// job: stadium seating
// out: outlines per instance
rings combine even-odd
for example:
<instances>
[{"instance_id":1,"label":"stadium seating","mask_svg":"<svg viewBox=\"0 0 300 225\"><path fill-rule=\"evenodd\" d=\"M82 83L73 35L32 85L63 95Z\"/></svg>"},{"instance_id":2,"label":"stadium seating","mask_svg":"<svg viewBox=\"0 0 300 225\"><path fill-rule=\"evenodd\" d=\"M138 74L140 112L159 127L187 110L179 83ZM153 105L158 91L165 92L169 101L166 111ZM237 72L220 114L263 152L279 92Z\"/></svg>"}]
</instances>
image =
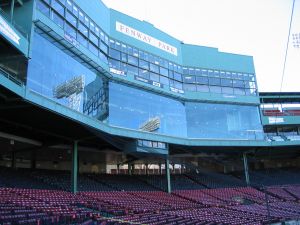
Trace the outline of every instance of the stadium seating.
<instances>
[{"instance_id":1,"label":"stadium seating","mask_svg":"<svg viewBox=\"0 0 300 225\"><path fill-rule=\"evenodd\" d=\"M67 191L70 183L70 173L65 171L33 170L26 169L18 170L0 167L0 224L7 225L22 224L26 225L41 224L82 224L87 225L102 224L125 224L177 225L184 224L197 225L204 224L230 224L253 225L273 223L300 218L300 185L295 181L290 184L290 180L298 177L298 170L290 169L270 170L268 174L278 174L277 178L266 176L266 171L255 171L251 180L258 179L266 187L265 183L273 184L262 190L251 187L246 187L243 181L230 175L203 172L198 174L172 175L173 193L168 194L160 190L164 188L163 176L157 175L130 175L80 174L78 185L79 191L76 195ZM278 183L282 185L273 186Z\"/></svg>"}]
</instances>

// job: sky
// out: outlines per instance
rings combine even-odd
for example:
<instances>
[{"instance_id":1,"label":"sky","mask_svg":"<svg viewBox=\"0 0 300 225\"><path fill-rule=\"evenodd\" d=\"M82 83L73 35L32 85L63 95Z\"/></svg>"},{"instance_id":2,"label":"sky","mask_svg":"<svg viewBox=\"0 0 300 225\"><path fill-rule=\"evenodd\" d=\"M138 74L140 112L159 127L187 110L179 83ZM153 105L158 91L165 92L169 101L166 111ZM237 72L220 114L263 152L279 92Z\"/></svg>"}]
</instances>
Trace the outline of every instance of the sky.
<instances>
[{"instance_id":1,"label":"sky","mask_svg":"<svg viewBox=\"0 0 300 225\"><path fill-rule=\"evenodd\" d=\"M288 37L289 24L293 0L102 0L109 7L141 20L145 20L174 37L186 43L219 48L219 51L253 56L259 91L275 91L300 92L300 48L293 47L293 41L292 34L300 34L300 0L295 0L295 7L285 72L283 77L283 69L285 53ZM283 81L281 86L282 76Z\"/></svg>"}]
</instances>

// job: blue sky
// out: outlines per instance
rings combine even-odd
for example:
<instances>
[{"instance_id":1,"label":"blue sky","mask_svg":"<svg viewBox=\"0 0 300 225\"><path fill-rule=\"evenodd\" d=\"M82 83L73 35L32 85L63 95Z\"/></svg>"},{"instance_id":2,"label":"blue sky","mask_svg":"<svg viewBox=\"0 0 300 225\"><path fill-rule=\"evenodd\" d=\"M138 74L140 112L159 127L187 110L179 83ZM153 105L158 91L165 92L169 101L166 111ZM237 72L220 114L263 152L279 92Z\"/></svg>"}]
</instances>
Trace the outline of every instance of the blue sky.
<instances>
[{"instance_id":1,"label":"blue sky","mask_svg":"<svg viewBox=\"0 0 300 225\"><path fill-rule=\"evenodd\" d=\"M132 16L139 19L148 21L158 28L183 41L186 43L216 47L221 51L254 56L254 61L258 83L259 91L280 91L281 82L284 58L287 40L289 23L292 4L293 0L183 0L102 0L107 6ZM283 82L282 91L300 91L300 48L293 48L293 41L291 36L286 68ZM300 33L300 0L296 0L295 5L293 24L291 33Z\"/></svg>"}]
</instances>

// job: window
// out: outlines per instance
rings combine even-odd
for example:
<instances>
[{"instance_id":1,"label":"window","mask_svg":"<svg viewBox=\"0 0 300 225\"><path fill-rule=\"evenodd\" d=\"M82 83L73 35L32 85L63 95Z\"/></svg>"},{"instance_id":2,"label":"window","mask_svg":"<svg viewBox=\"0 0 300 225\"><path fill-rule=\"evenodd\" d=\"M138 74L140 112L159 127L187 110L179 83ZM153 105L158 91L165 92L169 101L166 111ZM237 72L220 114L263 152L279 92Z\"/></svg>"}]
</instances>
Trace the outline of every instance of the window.
<instances>
[{"instance_id":1,"label":"window","mask_svg":"<svg viewBox=\"0 0 300 225\"><path fill-rule=\"evenodd\" d=\"M62 28L63 28L64 24L64 20L63 17L62 17L58 14L56 12L52 12L52 19L56 24Z\"/></svg>"},{"instance_id":2,"label":"window","mask_svg":"<svg viewBox=\"0 0 300 225\"><path fill-rule=\"evenodd\" d=\"M195 76L184 76L183 79L184 77L184 82L187 83L195 83Z\"/></svg>"},{"instance_id":3,"label":"window","mask_svg":"<svg viewBox=\"0 0 300 225\"><path fill-rule=\"evenodd\" d=\"M120 52L111 48L109 50L109 56L114 59L119 60L120 60Z\"/></svg>"},{"instance_id":4,"label":"window","mask_svg":"<svg viewBox=\"0 0 300 225\"><path fill-rule=\"evenodd\" d=\"M140 59L139 62L139 67L143 68L144 69L149 70L149 63L146 61Z\"/></svg>"},{"instance_id":5,"label":"window","mask_svg":"<svg viewBox=\"0 0 300 225\"><path fill-rule=\"evenodd\" d=\"M73 5L71 1L69 0L66 1L66 6L68 10L72 11Z\"/></svg>"},{"instance_id":6,"label":"window","mask_svg":"<svg viewBox=\"0 0 300 225\"><path fill-rule=\"evenodd\" d=\"M99 41L96 35L91 32L90 33L90 37L89 38L91 41L92 42L96 45L98 46L99 42L98 44Z\"/></svg>"},{"instance_id":7,"label":"window","mask_svg":"<svg viewBox=\"0 0 300 225\"><path fill-rule=\"evenodd\" d=\"M109 65L111 68L120 69L120 62L116 60L112 59L109 60Z\"/></svg>"},{"instance_id":8,"label":"window","mask_svg":"<svg viewBox=\"0 0 300 225\"><path fill-rule=\"evenodd\" d=\"M97 56L98 56L98 50L97 46L94 45L94 44L90 42L89 45L89 50L94 54Z\"/></svg>"},{"instance_id":9,"label":"window","mask_svg":"<svg viewBox=\"0 0 300 225\"><path fill-rule=\"evenodd\" d=\"M149 71L148 70L140 69L139 70L139 76L145 78L145 79L149 79Z\"/></svg>"},{"instance_id":10,"label":"window","mask_svg":"<svg viewBox=\"0 0 300 225\"><path fill-rule=\"evenodd\" d=\"M86 37L84 36L80 33L78 33L77 38L78 42L85 47L87 47L87 42L88 44Z\"/></svg>"},{"instance_id":11,"label":"window","mask_svg":"<svg viewBox=\"0 0 300 225\"><path fill-rule=\"evenodd\" d=\"M73 7L73 11L72 11L75 16L78 17L78 9L74 4Z\"/></svg>"},{"instance_id":12,"label":"window","mask_svg":"<svg viewBox=\"0 0 300 225\"><path fill-rule=\"evenodd\" d=\"M170 86L181 90L183 89L182 83L175 80L170 80Z\"/></svg>"},{"instance_id":13,"label":"window","mask_svg":"<svg viewBox=\"0 0 300 225\"><path fill-rule=\"evenodd\" d=\"M106 54L108 54L108 47L102 40L100 43L100 49Z\"/></svg>"},{"instance_id":14,"label":"window","mask_svg":"<svg viewBox=\"0 0 300 225\"><path fill-rule=\"evenodd\" d=\"M52 0L52 7L56 12L62 16L64 16L64 6L56 0Z\"/></svg>"},{"instance_id":15,"label":"window","mask_svg":"<svg viewBox=\"0 0 300 225\"><path fill-rule=\"evenodd\" d=\"M174 72L174 79L178 81L181 81L182 83L182 75L176 72Z\"/></svg>"},{"instance_id":16,"label":"window","mask_svg":"<svg viewBox=\"0 0 300 225\"><path fill-rule=\"evenodd\" d=\"M195 75L195 70L193 68L189 68L189 75Z\"/></svg>"},{"instance_id":17,"label":"window","mask_svg":"<svg viewBox=\"0 0 300 225\"><path fill-rule=\"evenodd\" d=\"M228 79L221 79L221 86L228 87L232 87L232 80Z\"/></svg>"},{"instance_id":18,"label":"window","mask_svg":"<svg viewBox=\"0 0 300 225\"><path fill-rule=\"evenodd\" d=\"M87 37L88 35L88 28L81 22L79 22L78 26L78 30Z\"/></svg>"},{"instance_id":19,"label":"window","mask_svg":"<svg viewBox=\"0 0 300 225\"><path fill-rule=\"evenodd\" d=\"M215 85L219 86L220 84L220 79L218 78L209 78L209 84L211 85Z\"/></svg>"},{"instance_id":20,"label":"window","mask_svg":"<svg viewBox=\"0 0 300 225\"><path fill-rule=\"evenodd\" d=\"M233 87L244 88L244 81L240 80L233 80Z\"/></svg>"},{"instance_id":21,"label":"window","mask_svg":"<svg viewBox=\"0 0 300 225\"><path fill-rule=\"evenodd\" d=\"M157 73L159 73L159 67L157 65L150 63L150 71Z\"/></svg>"},{"instance_id":22,"label":"window","mask_svg":"<svg viewBox=\"0 0 300 225\"><path fill-rule=\"evenodd\" d=\"M208 85L197 85L197 91L200 92L209 92L209 88Z\"/></svg>"},{"instance_id":23,"label":"window","mask_svg":"<svg viewBox=\"0 0 300 225\"><path fill-rule=\"evenodd\" d=\"M138 58L134 57L130 55L128 55L128 63L133 65L138 66Z\"/></svg>"},{"instance_id":24,"label":"window","mask_svg":"<svg viewBox=\"0 0 300 225\"><path fill-rule=\"evenodd\" d=\"M233 88L229 87L222 87L222 93L229 94L233 94Z\"/></svg>"},{"instance_id":25,"label":"window","mask_svg":"<svg viewBox=\"0 0 300 225\"><path fill-rule=\"evenodd\" d=\"M37 2L37 9L48 17L49 17L50 11L49 7L45 3L40 0L38 1Z\"/></svg>"},{"instance_id":26,"label":"window","mask_svg":"<svg viewBox=\"0 0 300 225\"><path fill-rule=\"evenodd\" d=\"M127 62L127 54L122 52L121 55L121 59L123 62Z\"/></svg>"},{"instance_id":27,"label":"window","mask_svg":"<svg viewBox=\"0 0 300 225\"><path fill-rule=\"evenodd\" d=\"M158 82L160 82L159 77L159 75L154 73L150 72L150 80Z\"/></svg>"},{"instance_id":28,"label":"window","mask_svg":"<svg viewBox=\"0 0 300 225\"><path fill-rule=\"evenodd\" d=\"M65 26L65 32L71 36L76 39L76 29L68 23L66 23Z\"/></svg>"},{"instance_id":29,"label":"window","mask_svg":"<svg viewBox=\"0 0 300 225\"><path fill-rule=\"evenodd\" d=\"M192 91L193 92L197 91L197 88L195 84L184 84L184 90L188 91Z\"/></svg>"},{"instance_id":30,"label":"window","mask_svg":"<svg viewBox=\"0 0 300 225\"><path fill-rule=\"evenodd\" d=\"M67 21L75 27L77 27L77 18L71 13L67 10L66 13L66 17Z\"/></svg>"},{"instance_id":31,"label":"window","mask_svg":"<svg viewBox=\"0 0 300 225\"><path fill-rule=\"evenodd\" d=\"M161 76L160 77L160 83L164 84L165 85L169 85L169 79L167 77Z\"/></svg>"},{"instance_id":32,"label":"window","mask_svg":"<svg viewBox=\"0 0 300 225\"><path fill-rule=\"evenodd\" d=\"M221 93L221 87L217 86L211 86L209 87L210 91L210 92L215 93Z\"/></svg>"},{"instance_id":33,"label":"window","mask_svg":"<svg viewBox=\"0 0 300 225\"><path fill-rule=\"evenodd\" d=\"M84 23L84 17L85 17L83 12L81 11L79 11L79 20Z\"/></svg>"},{"instance_id":34,"label":"window","mask_svg":"<svg viewBox=\"0 0 300 225\"><path fill-rule=\"evenodd\" d=\"M168 69L161 67L160 68L160 74L167 77L168 75Z\"/></svg>"},{"instance_id":35,"label":"window","mask_svg":"<svg viewBox=\"0 0 300 225\"><path fill-rule=\"evenodd\" d=\"M127 68L128 72L129 72L135 75L138 75L138 68L134 66L128 65Z\"/></svg>"},{"instance_id":36,"label":"window","mask_svg":"<svg viewBox=\"0 0 300 225\"><path fill-rule=\"evenodd\" d=\"M197 83L202 84L208 84L208 78L207 77L199 76L201 77L197 77Z\"/></svg>"}]
</instances>

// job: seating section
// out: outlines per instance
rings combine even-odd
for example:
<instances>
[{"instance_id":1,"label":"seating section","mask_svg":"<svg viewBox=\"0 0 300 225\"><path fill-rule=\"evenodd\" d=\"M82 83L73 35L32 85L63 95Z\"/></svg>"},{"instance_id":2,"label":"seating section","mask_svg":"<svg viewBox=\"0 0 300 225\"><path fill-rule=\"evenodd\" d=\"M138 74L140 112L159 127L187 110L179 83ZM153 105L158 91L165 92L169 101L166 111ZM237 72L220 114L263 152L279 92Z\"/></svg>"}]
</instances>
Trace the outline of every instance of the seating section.
<instances>
[{"instance_id":1,"label":"seating section","mask_svg":"<svg viewBox=\"0 0 300 225\"><path fill-rule=\"evenodd\" d=\"M246 186L246 183L243 181L230 175L221 174L210 172L201 172L199 173L190 173L189 172L188 177L198 183L207 188L217 188L236 187L241 187Z\"/></svg>"},{"instance_id":2,"label":"seating section","mask_svg":"<svg viewBox=\"0 0 300 225\"><path fill-rule=\"evenodd\" d=\"M164 177L159 175L142 176L86 174L79 176L79 191L76 195L67 191L70 183L70 173L63 171L31 170L14 170L7 168L0 168L0 224L7 225L30 224L83 224L87 225L100 224L134 224L171 225L188 224L192 225L201 224L228 224L254 225L275 223L300 218L300 186L295 180L293 184L283 183L299 176L296 169L270 170L272 176L266 176L265 171L255 171L256 175L251 179L260 179L264 186L268 182L273 185L268 186L263 190L245 186L244 182L233 176L214 173L198 173L182 175L172 175L173 193L169 194L161 190ZM275 174L277 174L276 182L272 182ZM281 179L280 185L274 185Z\"/></svg>"},{"instance_id":3,"label":"seating section","mask_svg":"<svg viewBox=\"0 0 300 225\"><path fill-rule=\"evenodd\" d=\"M261 186L286 185L284 184L299 184L300 182L300 175L299 170L295 169L286 169L283 168L279 169L273 169L263 170L251 171L249 174L251 183L254 185Z\"/></svg>"}]
</instances>

